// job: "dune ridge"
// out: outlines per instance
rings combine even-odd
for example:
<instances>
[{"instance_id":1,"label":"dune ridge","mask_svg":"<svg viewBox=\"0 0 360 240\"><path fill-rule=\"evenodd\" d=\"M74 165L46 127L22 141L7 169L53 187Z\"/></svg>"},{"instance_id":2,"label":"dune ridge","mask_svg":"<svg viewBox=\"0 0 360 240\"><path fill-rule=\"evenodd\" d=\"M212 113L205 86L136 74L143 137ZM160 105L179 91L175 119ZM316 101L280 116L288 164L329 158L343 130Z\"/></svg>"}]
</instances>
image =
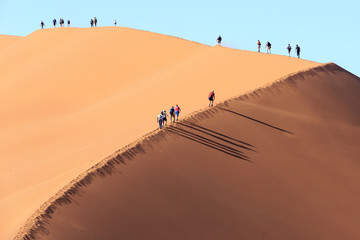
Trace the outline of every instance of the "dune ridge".
<instances>
[{"instance_id":1,"label":"dune ridge","mask_svg":"<svg viewBox=\"0 0 360 240\"><path fill-rule=\"evenodd\" d=\"M221 101L267 84L287 74L319 65L319 63L284 56L259 53L214 46L209 46L169 36L121 27L90 28L70 28L42 29L15 41L0 51L0 99L3 117L0 123L0 144L3 148L0 152L0 212L0 238L13 238L23 222L43 203L74 178L115 151L156 128L155 118L161 110L168 109L173 105L179 104L183 110L181 117L207 106L206 97L211 90L216 90L216 101Z\"/></svg>"},{"instance_id":2,"label":"dune ridge","mask_svg":"<svg viewBox=\"0 0 360 240\"><path fill-rule=\"evenodd\" d=\"M171 133L171 126L160 131L155 130L147 134L141 138L117 151L81 174L58 192L58 193L47 201L29 218L16 235L15 240L26 239L36 239L36 234L41 233L47 233L47 224L56 210L61 206L69 204L73 201L73 197L81 193L81 188L88 186L95 178L99 177L103 178L116 172L116 165L125 164L139 154L145 154L144 148L151 146L164 140L167 135ZM179 122L190 120L197 121L206 118L210 118L224 107L228 106L229 102L238 100L245 101L251 98L257 98L266 93L275 94L279 94L281 86L295 86L297 81L304 81L307 76L313 77L325 72L326 73L349 72L334 63L328 63L322 65L294 73L281 78L272 83L249 92L223 101L218 103L215 107L202 109L190 114Z\"/></svg>"}]
</instances>

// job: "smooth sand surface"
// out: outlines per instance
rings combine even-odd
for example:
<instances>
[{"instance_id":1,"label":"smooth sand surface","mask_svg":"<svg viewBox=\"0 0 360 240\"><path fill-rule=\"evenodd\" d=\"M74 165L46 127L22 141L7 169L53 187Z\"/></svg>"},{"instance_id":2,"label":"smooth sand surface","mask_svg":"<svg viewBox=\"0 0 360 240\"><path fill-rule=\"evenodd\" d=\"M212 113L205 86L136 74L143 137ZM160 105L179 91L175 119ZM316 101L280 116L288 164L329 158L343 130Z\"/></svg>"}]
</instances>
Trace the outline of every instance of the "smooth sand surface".
<instances>
[{"instance_id":1,"label":"smooth sand surface","mask_svg":"<svg viewBox=\"0 0 360 240\"><path fill-rule=\"evenodd\" d=\"M58 191L81 173L117 150L134 141L157 127L156 117L162 109L168 110L171 105L179 104L182 109L181 117L207 106L207 96L210 90L216 90L216 101L222 101L268 84L288 74L317 66L318 63L283 56L262 54L251 52L204 45L173 37L153 33L118 27L88 29L64 28L39 30L24 38L17 39L1 35L0 45L0 98L1 110L0 133L0 239L12 239L29 216Z\"/></svg>"},{"instance_id":2,"label":"smooth sand surface","mask_svg":"<svg viewBox=\"0 0 360 240\"><path fill-rule=\"evenodd\" d=\"M5 48L14 43L18 40L23 39L23 37L14 36L8 35L0 35L0 51Z\"/></svg>"},{"instance_id":3,"label":"smooth sand surface","mask_svg":"<svg viewBox=\"0 0 360 240\"><path fill-rule=\"evenodd\" d=\"M65 197L61 197L42 218L38 230L26 236L38 239L213 239L328 239L359 239L360 202L360 147L360 79L332 63L288 78L267 88L261 89L251 94L227 101L170 126L139 143L127 151L114 154L102 171L113 174L96 174L82 186L72 188Z\"/></svg>"}]
</instances>

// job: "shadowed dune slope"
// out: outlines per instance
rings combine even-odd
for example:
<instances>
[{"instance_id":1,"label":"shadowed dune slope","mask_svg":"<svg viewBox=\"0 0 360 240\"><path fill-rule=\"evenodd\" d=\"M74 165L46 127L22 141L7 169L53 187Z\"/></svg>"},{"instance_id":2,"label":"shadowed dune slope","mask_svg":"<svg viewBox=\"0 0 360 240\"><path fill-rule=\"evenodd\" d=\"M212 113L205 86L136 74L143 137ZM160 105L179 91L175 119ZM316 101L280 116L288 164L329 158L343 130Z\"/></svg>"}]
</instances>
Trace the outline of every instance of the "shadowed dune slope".
<instances>
[{"instance_id":1,"label":"shadowed dune slope","mask_svg":"<svg viewBox=\"0 0 360 240\"><path fill-rule=\"evenodd\" d=\"M68 28L46 29L37 31L8 45L0 50L0 100L1 110L0 133L0 239L8 239L14 237L17 231L29 216L60 189L80 174L112 153L156 128L156 117L162 109L168 110L171 105L179 104L183 110L181 117L207 106L207 94L214 89L217 95L217 101L227 99L268 84L284 75L320 65L318 63L282 56L262 54L219 47L212 47L181 39L149 32L117 27L87 29Z\"/></svg>"},{"instance_id":2,"label":"shadowed dune slope","mask_svg":"<svg viewBox=\"0 0 360 240\"><path fill-rule=\"evenodd\" d=\"M17 236L21 239L215 239L359 239L360 208L358 204L360 200L360 147L360 79L334 64L328 64L286 78L269 86L221 103L215 107L196 113L181 121L151 135L116 153L80 177L48 203L28 224L28 229Z\"/></svg>"}]
</instances>

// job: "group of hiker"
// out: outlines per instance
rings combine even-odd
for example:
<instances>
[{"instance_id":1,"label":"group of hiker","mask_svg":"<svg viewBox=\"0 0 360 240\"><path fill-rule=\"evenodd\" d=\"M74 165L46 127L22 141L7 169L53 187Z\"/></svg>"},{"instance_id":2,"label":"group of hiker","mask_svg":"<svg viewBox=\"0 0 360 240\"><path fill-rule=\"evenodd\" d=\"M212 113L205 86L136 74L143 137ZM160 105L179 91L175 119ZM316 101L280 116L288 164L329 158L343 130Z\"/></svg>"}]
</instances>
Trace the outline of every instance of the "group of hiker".
<instances>
[{"instance_id":1,"label":"group of hiker","mask_svg":"<svg viewBox=\"0 0 360 240\"><path fill-rule=\"evenodd\" d=\"M59 21L60 27L63 27L65 23L65 20L62 18L60 18ZM54 18L52 21L54 27L56 27L57 24L57 20ZM40 24L40 25L42 29L45 27L45 24L42 20ZM70 27L70 21L68 18L67 22L67 26Z\"/></svg>"},{"instance_id":2,"label":"group of hiker","mask_svg":"<svg viewBox=\"0 0 360 240\"><path fill-rule=\"evenodd\" d=\"M265 46L265 48L268 54L270 53L271 55L271 44L268 40ZM300 58L300 48L297 44L295 50L297 54L297 57ZM291 52L292 48L290 44L288 44L287 48L286 48L288 52L290 58L291 55ZM261 43L259 39L257 42L258 50L259 53L261 48Z\"/></svg>"},{"instance_id":3,"label":"group of hiker","mask_svg":"<svg viewBox=\"0 0 360 240\"><path fill-rule=\"evenodd\" d=\"M97 26L98 21L96 17L94 17L94 18L90 20L90 26L92 27ZM60 27L63 27L65 23L65 20L62 18L60 18L59 21ZM52 21L53 25L53 27L57 27L56 26L58 22L57 19L54 18ZM40 25L42 29L45 27L45 24L42 20L40 24ZM67 27L70 27L70 19L68 19L67 22ZM117 23L115 19L114 23L115 27Z\"/></svg>"},{"instance_id":4,"label":"group of hiker","mask_svg":"<svg viewBox=\"0 0 360 240\"><path fill-rule=\"evenodd\" d=\"M267 54L271 54L271 44L268 40L267 43L266 42L265 47ZM300 58L300 47L297 45L296 44L295 50L298 58ZM217 45L220 46L221 46L221 44L222 38L220 34L217 39ZM292 48L290 44L288 44L287 48L289 56L289 57L291 56L291 52ZM261 47L261 43L259 39L257 42L258 53L259 52L260 52Z\"/></svg>"},{"instance_id":5,"label":"group of hiker","mask_svg":"<svg viewBox=\"0 0 360 240\"><path fill-rule=\"evenodd\" d=\"M174 106L176 107L172 106L169 111L169 116L166 111L166 110L161 111L159 115L157 117L157 121L159 125L159 129L163 129L161 128L167 125L167 118L170 117L170 123L172 123L178 121L178 118L181 111L181 109L178 105ZM209 103L209 107L212 107L214 103L215 98L215 94L214 90L210 92L208 96Z\"/></svg>"},{"instance_id":6,"label":"group of hiker","mask_svg":"<svg viewBox=\"0 0 360 240\"><path fill-rule=\"evenodd\" d=\"M91 19L90 22L90 26L93 27L95 26L96 28L97 26L98 21L96 17L93 18L95 19Z\"/></svg>"},{"instance_id":7,"label":"group of hiker","mask_svg":"<svg viewBox=\"0 0 360 240\"><path fill-rule=\"evenodd\" d=\"M268 40L265 46L265 48L268 54L270 53L271 55L271 44ZM297 54L297 57L300 58L300 48L297 44L295 50ZM288 44L287 48L289 56L289 57L291 56L291 52L292 48L290 44ZM259 39L257 42L258 50L259 53L261 48L261 43Z\"/></svg>"},{"instance_id":8,"label":"group of hiker","mask_svg":"<svg viewBox=\"0 0 360 240\"><path fill-rule=\"evenodd\" d=\"M166 110L161 111L159 115L157 117L157 121L159 124L159 128L161 129L162 127L167 125L167 119L170 115L170 121L171 123L179 120L178 119L181 109L178 105L174 106L176 107L172 106L169 111L169 116L166 111Z\"/></svg>"}]
</instances>

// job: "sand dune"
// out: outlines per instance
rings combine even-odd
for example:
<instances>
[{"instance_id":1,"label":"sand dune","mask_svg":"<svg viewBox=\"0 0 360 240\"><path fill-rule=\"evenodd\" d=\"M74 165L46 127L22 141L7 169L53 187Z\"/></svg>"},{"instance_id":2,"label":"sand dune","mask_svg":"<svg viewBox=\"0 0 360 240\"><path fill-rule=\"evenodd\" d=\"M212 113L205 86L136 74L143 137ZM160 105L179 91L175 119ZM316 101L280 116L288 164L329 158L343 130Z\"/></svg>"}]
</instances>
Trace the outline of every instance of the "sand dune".
<instances>
[{"instance_id":1,"label":"sand dune","mask_svg":"<svg viewBox=\"0 0 360 240\"><path fill-rule=\"evenodd\" d=\"M143 139L109 157L102 165L89 171L57 196L36 220L38 224L29 231L25 239L180 239L358 239L360 232L357 224L360 220L359 164L360 118L360 79L334 64L328 64L286 78L270 86L224 102L213 108L199 112L178 123Z\"/></svg>"},{"instance_id":2,"label":"sand dune","mask_svg":"<svg viewBox=\"0 0 360 240\"><path fill-rule=\"evenodd\" d=\"M156 128L155 118L160 110L167 109L172 105L179 104L183 110L182 117L207 106L206 97L209 91L215 89L218 101L224 100L268 84L288 74L318 66L318 63L281 56L256 53L219 47L211 47L173 37L147 32L123 28L104 28L84 29L68 28L39 30L24 38L0 40L0 98L2 118L0 124L0 213L0 239L8 239L14 237L17 231L29 216L60 189L81 173L115 151Z\"/></svg>"},{"instance_id":3,"label":"sand dune","mask_svg":"<svg viewBox=\"0 0 360 240\"><path fill-rule=\"evenodd\" d=\"M22 37L14 36L4 35L0 35L0 51L4 48L5 48L17 41L17 40L22 39L23 39Z\"/></svg>"}]
</instances>

